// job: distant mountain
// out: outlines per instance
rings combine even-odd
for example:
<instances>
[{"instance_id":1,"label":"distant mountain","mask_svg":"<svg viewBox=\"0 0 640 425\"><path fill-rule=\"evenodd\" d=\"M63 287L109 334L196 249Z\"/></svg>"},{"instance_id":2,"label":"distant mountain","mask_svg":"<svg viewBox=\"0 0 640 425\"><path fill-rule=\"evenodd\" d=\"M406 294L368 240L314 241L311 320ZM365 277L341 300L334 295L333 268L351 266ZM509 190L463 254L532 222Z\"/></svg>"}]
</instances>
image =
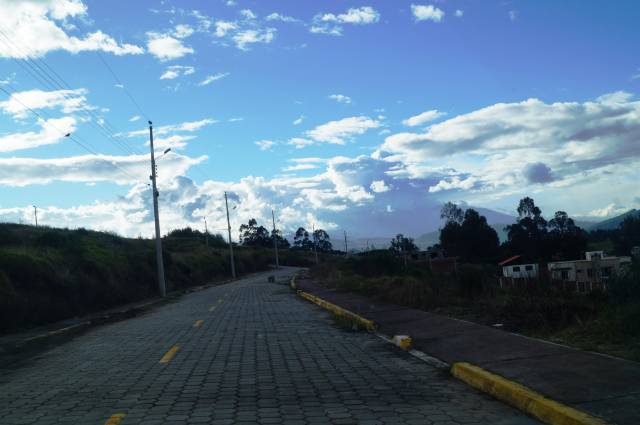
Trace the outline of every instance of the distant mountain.
<instances>
[{"instance_id":1,"label":"distant mountain","mask_svg":"<svg viewBox=\"0 0 640 425\"><path fill-rule=\"evenodd\" d=\"M640 210L633 209L631 210L612 218L594 224L588 227L588 230L612 230L617 229L624 220L628 217L640 217Z\"/></svg>"},{"instance_id":2,"label":"distant mountain","mask_svg":"<svg viewBox=\"0 0 640 425\"><path fill-rule=\"evenodd\" d=\"M440 231L439 230L424 234L415 239L415 242L418 247L422 249L425 249L439 242L439 237ZM503 229L509 224L505 223L494 223L489 225L495 230L498 235L500 242L503 242L507 240L507 232ZM515 223L515 217L514 220Z\"/></svg>"}]
</instances>

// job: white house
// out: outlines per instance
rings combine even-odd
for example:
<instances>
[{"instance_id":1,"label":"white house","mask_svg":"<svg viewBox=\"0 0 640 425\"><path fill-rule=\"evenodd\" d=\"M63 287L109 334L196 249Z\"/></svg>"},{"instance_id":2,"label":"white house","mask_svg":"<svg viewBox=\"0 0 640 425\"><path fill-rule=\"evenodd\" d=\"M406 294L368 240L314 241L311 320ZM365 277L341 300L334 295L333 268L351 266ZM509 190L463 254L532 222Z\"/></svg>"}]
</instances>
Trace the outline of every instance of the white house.
<instances>
[{"instance_id":1,"label":"white house","mask_svg":"<svg viewBox=\"0 0 640 425\"><path fill-rule=\"evenodd\" d=\"M504 278L515 279L532 279L538 277L539 273L539 265L536 263L525 263L521 262L522 259L520 255L516 255L505 260L499 263L502 268L502 275Z\"/></svg>"}]
</instances>

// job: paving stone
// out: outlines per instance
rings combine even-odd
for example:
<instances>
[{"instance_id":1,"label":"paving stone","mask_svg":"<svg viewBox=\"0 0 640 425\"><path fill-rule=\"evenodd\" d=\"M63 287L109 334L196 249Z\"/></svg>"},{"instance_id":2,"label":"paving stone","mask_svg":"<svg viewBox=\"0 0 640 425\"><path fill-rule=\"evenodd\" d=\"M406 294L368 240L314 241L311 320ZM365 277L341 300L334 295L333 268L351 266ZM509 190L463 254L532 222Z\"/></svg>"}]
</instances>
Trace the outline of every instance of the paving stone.
<instances>
[{"instance_id":1,"label":"paving stone","mask_svg":"<svg viewBox=\"0 0 640 425\"><path fill-rule=\"evenodd\" d=\"M72 423L102 424L114 413L126 413L121 425L186 424L311 424L460 423L532 424L536 422L444 375L429 365L400 352L372 334L346 332L331 326L326 312L288 292L285 286L266 282L265 274L189 294L156 310L132 319L95 328L72 340L10 369L0 371L0 422L4 425L32 424L41 425ZM172 360L164 365L158 361L173 345L180 347ZM195 320L205 321L197 329L192 326ZM271 274L284 275L291 272L285 269Z\"/></svg>"}]
</instances>

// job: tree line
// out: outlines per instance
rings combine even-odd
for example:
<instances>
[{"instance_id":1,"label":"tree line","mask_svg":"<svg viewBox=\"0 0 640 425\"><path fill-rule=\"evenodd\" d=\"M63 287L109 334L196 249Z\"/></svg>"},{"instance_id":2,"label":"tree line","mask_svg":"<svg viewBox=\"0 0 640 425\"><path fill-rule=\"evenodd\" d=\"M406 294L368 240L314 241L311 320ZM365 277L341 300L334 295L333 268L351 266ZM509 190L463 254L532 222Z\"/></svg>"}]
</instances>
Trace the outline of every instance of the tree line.
<instances>
[{"instance_id":1,"label":"tree line","mask_svg":"<svg viewBox=\"0 0 640 425\"><path fill-rule=\"evenodd\" d=\"M258 225L257 219L252 218L246 224L242 224L239 229L240 235L240 244L247 246L253 246L269 248L274 246L274 238L279 248L306 251L311 251L315 248L318 252L331 252L333 249L329 234L324 229L317 229L310 234L304 227L299 227L295 233L293 240L293 245L285 238L280 230L274 230L270 231L262 225Z\"/></svg>"}]
</instances>

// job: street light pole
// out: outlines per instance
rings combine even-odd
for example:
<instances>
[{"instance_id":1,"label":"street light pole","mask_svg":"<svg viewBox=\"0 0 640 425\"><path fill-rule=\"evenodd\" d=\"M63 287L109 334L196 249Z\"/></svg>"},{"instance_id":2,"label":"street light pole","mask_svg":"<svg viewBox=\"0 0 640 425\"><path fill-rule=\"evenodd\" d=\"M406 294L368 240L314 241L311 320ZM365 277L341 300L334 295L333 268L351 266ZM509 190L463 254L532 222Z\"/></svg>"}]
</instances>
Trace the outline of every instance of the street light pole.
<instances>
[{"instance_id":1,"label":"street light pole","mask_svg":"<svg viewBox=\"0 0 640 425\"><path fill-rule=\"evenodd\" d=\"M155 239L157 264L158 282L160 297L166 297L166 287L162 251L162 243L161 238L159 217L158 198L159 194L157 190L156 177L156 166L153 141L153 131L152 122L149 120L150 153L151 155L151 174L150 178L152 181L152 191L155 226Z\"/></svg>"},{"instance_id":2,"label":"street light pole","mask_svg":"<svg viewBox=\"0 0 640 425\"><path fill-rule=\"evenodd\" d=\"M37 209L37 206L33 205L34 210L35 226L36 227L38 227Z\"/></svg>"},{"instance_id":3,"label":"street light pole","mask_svg":"<svg viewBox=\"0 0 640 425\"><path fill-rule=\"evenodd\" d=\"M272 208L272 215L273 229L274 249L275 253L276 269L279 269L278 247L277 244L278 244L276 228L275 223L275 218L274 211Z\"/></svg>"},{"instance_id":4,"label":"street light pole","mask_svg":"<svg viewBox=\"0 0 640 425\"><path fill-rule=\"evenodd\" d=\"M228 240L230 252L230 261L231 265L232 277L234 279L236 279L236 274L234 258L233 247L231 236L231 229L229 215L228 201L227 196L227 192L225 191L224 193L226 210L228 229Z\"/></svg>"},{"instance_id":5,"label":"street light pole","mask_svg":"<svg viewBox=\"0 0 640 425\"><path fill-rule=\"evenodd\" d=\"M317 240L315 230L315 224L312 225L313 233L313 240L315 259L316 264L318 264L319 260L318 262L317 245Z\"/></svg>"},{"instance_id":6,"label":"street light pole","mask_svg":"<svg viewBox=\"0 0 640 425\"><path fill-rule=\"evenodd\" d=\"M207 248L209 246L208 237L208 233L206 217L204 217L205 233L205 238Z\"/></svg>"}]
</instances>

